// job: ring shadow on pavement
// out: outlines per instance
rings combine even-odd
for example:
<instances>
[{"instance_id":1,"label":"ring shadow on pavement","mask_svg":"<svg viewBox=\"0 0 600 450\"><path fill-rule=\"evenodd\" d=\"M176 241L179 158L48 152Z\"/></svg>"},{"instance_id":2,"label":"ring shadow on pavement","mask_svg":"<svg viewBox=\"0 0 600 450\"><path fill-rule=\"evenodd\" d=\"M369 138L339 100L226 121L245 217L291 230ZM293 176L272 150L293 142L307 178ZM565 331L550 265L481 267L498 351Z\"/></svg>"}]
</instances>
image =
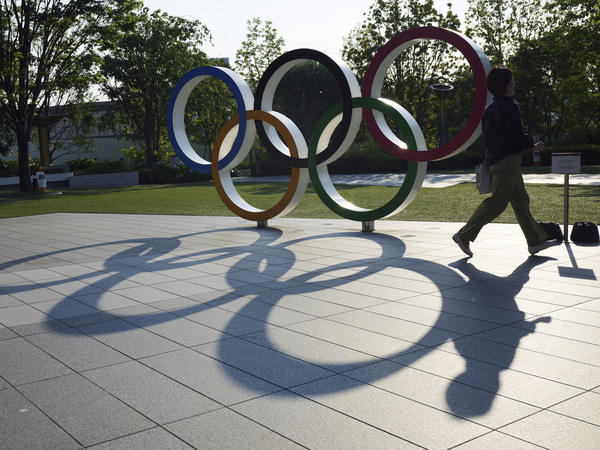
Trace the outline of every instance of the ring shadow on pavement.
<instances>
[{"instance_id":1,"label":"ring shadow on pavement","mask_svg":"<svg viewBox=\"0 0 600 450\"><path fill-rule=\"evenodd\" d=\"M449 411L461 417L475 417L488 413L498 392L500 373L510 368L521 339L534 331L538 323L551 321L548 316L526 322L524 313L519 310L515 298L529 278L529 272L548 259L536 257L529 258L506 277L498 277L480 270L464 260L451 264L467 277L466 281L453 269L438 263L416 258L404 257L405 245L401 239L387 234L351 232L331 233L288 241L282 240L283 232L272 228L231 228L182 235L174 238L134 239L60 250L0 264L0 270L66 252L99 247L124 246L128 248L107 258L102 269L78 276L78 280L100 283L103 290L89 306L98 308L102 295L137 274L183 268L192 268L233 258L234 262L224 276L232 289L209 301L173 310L144 314L144 327L167 322L219 307L244 297L250 299L222 329L222 337L217 344L216 358L223 363L223 372L237 383L244 384L248 378L241 376L231 357L252 361L252 365L241 369L266 380L264 392L260 384L243 387L270 395L274 384L281 389L274 394L284 395L301 384L295 376L309 365L325 369L326 377L346 374L360 368L361 382L373 384L396 374L446 343L452 342L465 361L465 371L448 383L446 401ZM437 319L424 335L414 337L409 344L399 339L398 343L408 345L384 357L375 358L366 354L364 359L345 363L311 361L316 354L288 354L278 350L280 346L269 337L269 315L283 297L293 295L325 294L330 290L341 288L353 281L366 280L369 276L390 268L411 271L428 278L441 297L441 308ZM290 271L299 259L293 249L294 245L334 238L358 239L378 247L379 254L308 271ZM224 231L256 234L256 241L248 245L237 245L187 252L179 249L182 239ZM485 284L486 280L500 282L505 286L502 304L490 306L486 291L467 290L476 297L456 299L456 291L477 283ZM74 329L64 324L77 324L77 318L68 317L69 304L74 299L67 297L47 313L53 318L47 324L58 333L74 333ZM236 274L241 270L275 278L267 292L262 289L248 290L248 285L236 289ZM89 336L139 329L116 309L102 313L120 321L119 326L95 327ZM360 383L312 383L311 395L322 395L352 389ZM27 286L21 285L2 287L7 294L59 285L69 280L50 280ZM239 322L250 317L263 323L263 330L254 330L250 335L239 334ZM485 387L481 387L481 374L474 363L481 353L488 355ZM490 330L502 330L503 344L476 336L481 333ZM385 365L375 364L373 360L393 362ZM71 297L88 293L83 289ZM264 348L271 350L266 361ZM444 284L447 279L454 279L453 284ZM262 333L257 346L255 336ZM261 367L269 367L266 376ZM469 386L479 386L475 389L464 390ZM129 260L127 265L120 263L125 259ZM446 295L455 290L455 296Z\"/></svg>"}]
</instances>

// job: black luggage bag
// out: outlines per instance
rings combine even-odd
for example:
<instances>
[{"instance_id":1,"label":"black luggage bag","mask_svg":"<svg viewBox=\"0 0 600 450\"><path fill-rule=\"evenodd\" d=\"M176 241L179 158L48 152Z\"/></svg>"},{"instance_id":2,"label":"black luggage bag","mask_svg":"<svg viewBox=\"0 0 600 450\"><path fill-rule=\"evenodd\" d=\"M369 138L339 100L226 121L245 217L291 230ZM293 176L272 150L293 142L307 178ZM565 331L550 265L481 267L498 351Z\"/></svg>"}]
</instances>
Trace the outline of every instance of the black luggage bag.
<instances>
[{"instance_id":1,"label":"black luggage bag","mask_svg":"<svg viewBox=\"0 0 600 450\"><path fill-rule=\"evenodd\" d=\"M577 242L596 243L600 241L598 227L596 224L588 222L575 222L572 229L570 241Z\"/></svg>"},{"instance_id":2,"label":"black luggage bag","mask_svg":"<svg viewBox=\"0 0 600 450\"><path fill-rule=\"evenodd\" d=\"M546 222L540 222L540 224L544 229L548 235L548 239L555 239L562 242L564 238L562 230L558 223Z\"/></svg>"}]
</instances>

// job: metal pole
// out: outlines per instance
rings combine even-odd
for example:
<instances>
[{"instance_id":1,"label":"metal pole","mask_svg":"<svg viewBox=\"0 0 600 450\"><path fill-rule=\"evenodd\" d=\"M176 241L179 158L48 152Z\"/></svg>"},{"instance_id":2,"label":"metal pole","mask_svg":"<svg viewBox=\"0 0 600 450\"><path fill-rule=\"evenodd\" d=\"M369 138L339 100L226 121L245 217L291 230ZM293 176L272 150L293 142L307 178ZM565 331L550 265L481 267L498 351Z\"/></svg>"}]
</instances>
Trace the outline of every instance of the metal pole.
<instances>
[{"instance_id":1,"label":"metal pole","mask_svg":"<svg viewBox=\"0 0 600 450\"><path fill-rule=\"evenodd\" d=\"M42 166L49 166L51 162L50 160L49 135L50 127L57 123L64 118L67 114L60 114L58 115L53 115L47 116L39 115L35 117L34 125L38 127L39 142L40 150L40 158Z\"/></svg>"},{"instance_id":2,"label":"metal pole","mask_svg":"<svg viewBox=\"0 0 600 450\"><path fill-rule=\"evenodd\" d=\"M40 151L40 156L41 166L45 167L50 165L49 139L49 130L48 126L44 125L40 125L38 128L39 145Z\"/></svg>"},{"instance_id":3,"label":"metal pole","mask_svg":"<svg viewBox=\"0 0 600 450\"><path fill-rule=\"evenodd\" d=\"M569 201L569 174L565 172L564 177L564 234L564 242L568 242L568 235Z\"/></svg>"}]
</instances>

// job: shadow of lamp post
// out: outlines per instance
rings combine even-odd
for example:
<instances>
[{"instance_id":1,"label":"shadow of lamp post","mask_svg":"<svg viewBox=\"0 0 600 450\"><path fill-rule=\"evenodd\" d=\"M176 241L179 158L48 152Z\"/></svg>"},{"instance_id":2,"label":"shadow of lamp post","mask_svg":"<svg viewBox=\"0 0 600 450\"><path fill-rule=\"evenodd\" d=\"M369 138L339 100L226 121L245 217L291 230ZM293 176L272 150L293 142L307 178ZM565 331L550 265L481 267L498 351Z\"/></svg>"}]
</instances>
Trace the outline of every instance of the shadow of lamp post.
<instances>
[{"instance_id":1,"label":"shadow of lamp post","mask_svg":"<svg viewBox=\"0 0 600 450\"><path fill-rule=\"evenodd\" d=\"M438 115L438 126L437 145L438 147L448 142L450 139L449 133L447 127L446 119L445 104L446 100L451 93L453 89L454 89L452 85L444 84L434 84L430 86L430 88L439 100L440 104L440 109Z\"/></svg>"}]
</instances>

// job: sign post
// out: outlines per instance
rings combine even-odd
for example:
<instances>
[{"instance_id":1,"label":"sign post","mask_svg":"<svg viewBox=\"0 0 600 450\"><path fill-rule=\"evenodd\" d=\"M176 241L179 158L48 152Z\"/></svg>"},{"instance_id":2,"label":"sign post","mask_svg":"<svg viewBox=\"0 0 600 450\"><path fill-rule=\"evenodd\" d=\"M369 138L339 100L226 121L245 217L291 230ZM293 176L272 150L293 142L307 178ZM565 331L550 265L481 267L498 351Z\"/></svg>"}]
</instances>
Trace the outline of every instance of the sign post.
<instances>
[{"instance_id":1,"label":"sign post","mask_svg":"<svg viewBox=\"0 0 600 450\"><path fill-rule=\"evenodd\" d=\"M581 172L581 153L552 153L552 173L560 173L564 174L564 239L566 243L568 241L569 205L569 174L576 174Z\"/></svg>"}]
</instances>

